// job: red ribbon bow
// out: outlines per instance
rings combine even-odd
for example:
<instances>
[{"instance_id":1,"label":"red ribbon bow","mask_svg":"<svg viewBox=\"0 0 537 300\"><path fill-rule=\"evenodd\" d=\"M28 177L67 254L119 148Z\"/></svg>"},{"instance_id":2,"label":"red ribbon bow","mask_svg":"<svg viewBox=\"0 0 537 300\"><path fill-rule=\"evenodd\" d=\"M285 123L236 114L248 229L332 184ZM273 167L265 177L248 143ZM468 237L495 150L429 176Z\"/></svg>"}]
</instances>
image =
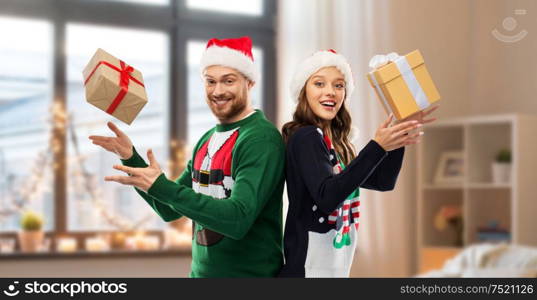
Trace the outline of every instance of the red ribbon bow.
<instances>
[{"instance_id":1,"label":"red ribbon bow","mask_svg":"<svg viewBox=\"0 0 537 300\"><path fill-rule=\"evenodd\" d=\"M100 65L105 65L119 72L120 76L119 85L121 89L107 109L106 112L112 115L120 103L121 103L128 91L129 87L130 80L138 84L143 87L145 87L144 84L132 76L131 74L134 70L134 68L126 64L120 59L120 65L121 69L105 61L99 61L85 81L84 84L85 86Z\"/></svg>"}]
</instances>

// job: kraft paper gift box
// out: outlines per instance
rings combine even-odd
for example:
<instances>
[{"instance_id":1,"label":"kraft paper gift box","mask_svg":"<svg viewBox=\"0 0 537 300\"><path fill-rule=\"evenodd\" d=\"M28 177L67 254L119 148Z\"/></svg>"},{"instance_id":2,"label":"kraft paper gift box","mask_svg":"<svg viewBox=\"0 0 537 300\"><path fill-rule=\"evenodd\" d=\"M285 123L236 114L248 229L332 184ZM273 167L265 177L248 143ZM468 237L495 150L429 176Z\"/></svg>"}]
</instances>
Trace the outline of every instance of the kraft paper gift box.
<instances>
[{"instance_id":1,"label":"kraft paper gift box","mask_svg":"<svg viewBox=\"0 0 537 300\"><path fill-rule=\"evenodd\" d=\"M393 112L394 116L399 120L403 119L415 113L425 109L440 99L438 91L427 69L422 56L418 49L404 56L399 56L395 54L388 58L389 62L379 67L367 74L368 79L383 107L388 114Z\"/></svg>"},{"instance_id":2,"label":"kraft paper gift box","mask_svg":"<svg viewBox=\"0 0 537 300\"><path fill-rule=\"evenodd\" d=\"M148 101L141 72L128 65L124 62L101 49L97 50L83 71L86 100L93 105L120 120L130 125Z\"/></svg>"}]
</instances>

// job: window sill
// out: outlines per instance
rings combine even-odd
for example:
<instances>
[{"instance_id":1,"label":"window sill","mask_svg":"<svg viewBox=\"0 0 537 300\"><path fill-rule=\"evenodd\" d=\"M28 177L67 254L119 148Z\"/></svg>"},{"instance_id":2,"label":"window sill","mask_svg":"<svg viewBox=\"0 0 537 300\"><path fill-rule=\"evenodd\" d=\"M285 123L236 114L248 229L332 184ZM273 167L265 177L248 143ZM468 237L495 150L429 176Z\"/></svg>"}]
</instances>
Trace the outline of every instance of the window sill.
<instances>
[{"instance_id":1,"label":"window sill","mask_svg":"<svg viewBox=\"0 0 537 300\"><path fill-rule=\"evenodd\" d=\"M103 252L98 252L80 251L64 253L62 252L48 252L26 253L21 252L5 253L0 253L0 261L5 260L19 260L42 259L77 259L82 258L86 259L97 258L119 258L142 257L162 257L185 256L191 256L191 250L190 246L186 246L183 248L156 250L115 250Z\"/></svg>"}]
</instances>

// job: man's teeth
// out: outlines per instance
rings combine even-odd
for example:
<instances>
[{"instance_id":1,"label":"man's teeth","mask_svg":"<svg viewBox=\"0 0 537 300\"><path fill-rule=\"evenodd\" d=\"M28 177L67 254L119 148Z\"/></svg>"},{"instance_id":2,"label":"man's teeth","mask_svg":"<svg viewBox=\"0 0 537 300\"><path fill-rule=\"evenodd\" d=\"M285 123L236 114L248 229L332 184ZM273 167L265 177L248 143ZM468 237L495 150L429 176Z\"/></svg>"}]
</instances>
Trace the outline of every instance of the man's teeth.
<instances>
[{"instance_id":1,"label":"man's teeth","mask_svg":"<svg viewBox=\"0 0 537 300\"><path fill-rule=\"evenodd\" d=\"M229 101L231 99L222 99L218 100L213 100L218 104L223 104Z\"/></svg>"}]
</instances>

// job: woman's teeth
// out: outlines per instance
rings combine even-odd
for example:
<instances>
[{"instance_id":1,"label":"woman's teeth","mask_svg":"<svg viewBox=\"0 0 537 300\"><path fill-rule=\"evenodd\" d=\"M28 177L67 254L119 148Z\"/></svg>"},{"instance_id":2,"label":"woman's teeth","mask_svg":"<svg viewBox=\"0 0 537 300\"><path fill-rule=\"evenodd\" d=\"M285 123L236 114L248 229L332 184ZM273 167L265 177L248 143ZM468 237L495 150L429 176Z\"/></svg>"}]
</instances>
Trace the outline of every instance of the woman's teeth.
<instances>
[{"instance_id":1,"label":"woman's teeth","mask_svg":"<svg viewBox=\"0 0 537 300\"><path fill-rule=\"evenodd\" d=\"M326 102L321 102L321 105L328 107L333 107L337 104L335 102L331 101L324 101Z\"/></svg>"}]
</instances>

